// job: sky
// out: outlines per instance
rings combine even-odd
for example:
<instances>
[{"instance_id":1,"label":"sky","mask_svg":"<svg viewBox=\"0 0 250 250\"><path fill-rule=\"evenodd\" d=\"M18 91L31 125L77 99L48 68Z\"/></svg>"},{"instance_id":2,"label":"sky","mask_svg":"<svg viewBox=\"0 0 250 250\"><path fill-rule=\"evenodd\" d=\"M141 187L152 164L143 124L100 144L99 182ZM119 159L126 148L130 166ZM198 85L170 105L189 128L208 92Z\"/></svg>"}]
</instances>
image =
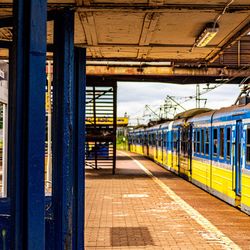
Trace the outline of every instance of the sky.
<instances>
[{"instance_id":1,"label":"sky","mask_svg":"<svg viewBox=\"0 0 250 250\"><path fill-rule=\"evenodd\" d=\"M124 116L125 112L126 112L130 119L130 124L147 123L148 119L156 117L151 111L145 109L145 105L149 105L152 110L158 114L160 105L163 105L167 95L175 96L175 100L179 103L186 109L195 108L195 99L184 103L181 103L186 100L180 97L184 97L195 96L196 90L196 85L184 85L161 83L128 82L118 82L118 104L117 108L118 112L118 116ZM225 84L201 96L201 98L207 99L205 107L215 109L232 105L235 101L240 92L239 84ZM200 88L202 93L207 86L204 83ZM178 113L184 111L184 110L180 108L175 112ZM200 102L202 108L204 106L205 100ZM211 88L214 85L210 85Z\"/></svg>"}]
</instances>

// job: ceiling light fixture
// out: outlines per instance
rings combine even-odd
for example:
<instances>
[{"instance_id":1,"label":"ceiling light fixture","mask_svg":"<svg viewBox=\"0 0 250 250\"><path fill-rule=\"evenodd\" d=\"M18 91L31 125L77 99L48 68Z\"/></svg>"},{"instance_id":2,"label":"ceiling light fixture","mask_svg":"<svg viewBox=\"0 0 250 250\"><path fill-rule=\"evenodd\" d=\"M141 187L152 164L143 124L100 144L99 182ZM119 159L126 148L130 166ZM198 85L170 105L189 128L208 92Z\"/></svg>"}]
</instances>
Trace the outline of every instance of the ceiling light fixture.
<instances>
[{"instance_id":1,"label":"ceiling light fixture","mask_svg":"<svg viewBox=\"0 0 250 250\"><path fill-rule=\"evenodd\" d=\"M195 42L195 46L198 47L205 47L216 35L218 33L219 27L217 23L208 23L205 27L205 28L200 34L196 40Z\"/></svg>"}]
</instances>

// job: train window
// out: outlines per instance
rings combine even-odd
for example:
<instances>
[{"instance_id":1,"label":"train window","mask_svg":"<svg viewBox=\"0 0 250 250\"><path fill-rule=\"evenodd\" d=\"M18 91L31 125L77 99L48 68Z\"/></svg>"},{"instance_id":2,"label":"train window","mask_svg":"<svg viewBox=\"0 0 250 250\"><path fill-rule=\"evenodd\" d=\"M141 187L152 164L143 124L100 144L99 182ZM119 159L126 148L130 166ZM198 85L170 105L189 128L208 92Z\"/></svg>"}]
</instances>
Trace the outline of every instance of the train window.
<instances>
[{"instance_id":1,"label":"train window","mask_svg":"<svg viewBox=\"0 0 250 250\"><path fill-rule=\"evenodd\" d=\"M230 159L230 155L231 149L230 145L231 141L231 128L229 127L225 130L227 131L226 134L227 132L226 137L226 156L229 161Z\"/></svg>"},{"instance_id":2,"label":"train window","mask_svg":"<svg viewBox=\"0 0 250 250\"><path fill-rule=\"evenodd\" d=\"M197 147L196 146L196 142L197 134L196 130L194 130L193 141L193 152L196 152Z\"/></svg>"},{"instance_id":3,"label":"train window","mask_svg":"<svg viewBox=\"0 0 250 250\"><path fill-rule=\"evenodd\" d=\"M200 134L200 130L197 130L197 134L196 147L197 151L195 152L200 153L200 146L201 142L200 141L201 137Z\"/></svg>"},{"instance_id":4,"label":"train window","mask_svg":"<svg viewBox=\"0 0 250 250\"><path fill-rule=\"evenodd\" d=\"M162 145L162 134L160 132L158 135L158 146L161 147Z\"/></svg>"},{"instance_id":5,"label":"train window","mask_svg":"<svg viewBox=\"0 0 250 250\"><path fill-rule=\"evenodd\" d=\"M205 153L204 151L205 155L209 155L209 131L207 127L205 130Z\"/></svg>"},{"instance_id":6,"label":"train window","mask_svg":"<svg viewBox=\"0 0 250 250\"><path fill-rule=\"evenodd\" d=\"M247 130L247 135L246 150L246 160L247 164L249 164L250 166L250 127L248 127Z\"/></svg>"},{"instance_id":7,"label":"train window","mask_svg":"<svg viewBox=\"0 0 250 250\"><path fill-rule=\"evenodd\" d=\"M220 128L220 157L223 158L224 158L224 128Z\"/></svg>"},{"instance_id":8,"label":"train window","mask_svg":"<svg viewBox=\"0 0 250 250\"><path fill-rule=\"evenodd\" d=\"M173 132L173 147L176 151L177 147L177 132Z\"/></svg>"},{"instance_id":9,"label":"train window","mask_svg":"<svg viewBox=\"0 0 250 250\"><path fill-rule=\"evenodd\" d=\"M167 137L165 132L164 134L163 132L163 145L165 149L166 147L167 140L166 137Z\"/></svg>"},{"instance_id":10,"label":"train window","mask_svg":"<svg viewBox=\"0 0 250 250\"><path fill-rule=\"evenodd\" d=\"M140 143L142 146L143 142L143 135L141 133L140 138Z\"/></svg>"},{"instance_id":11,"label":"train window","mask_svg":"<svg viewBox=\"0 0 250 250\"><path fill-rule=\"evenodd\" d=\"M218 147L218 132L216 127L213 131L213 155L216 156L217 156L218 150L217 151Z\"/></svg>"},{"instance_id":12,"label":"train window","mask_svg":"<svg viewBox=\"0 0 250 250\"><path fill-rule=\"evenodd\" d=\"M188 148L188 130L185 128L183 128L181 135L181 151L184 155L187 154Z\"/></svg>"},{"instance_id":13,"label":"train window","mask_svg":"<svg viewBox=\"0 0 250 250\"><path fill-rule=\"evenodd\" d=\"M201 149L201 153L204 154L204 129L201 129L201 147L200 145Z\"/></svg>"},{"instance_id":14,"label":"train window","mask_svg":"<svg viewBox=\"0 0 250 250\"><path fill-rule=\"evenodd\" d=\"M153 146L157 145L156 144L156 134L153 134Z\"/></svg>"}]
</instances>

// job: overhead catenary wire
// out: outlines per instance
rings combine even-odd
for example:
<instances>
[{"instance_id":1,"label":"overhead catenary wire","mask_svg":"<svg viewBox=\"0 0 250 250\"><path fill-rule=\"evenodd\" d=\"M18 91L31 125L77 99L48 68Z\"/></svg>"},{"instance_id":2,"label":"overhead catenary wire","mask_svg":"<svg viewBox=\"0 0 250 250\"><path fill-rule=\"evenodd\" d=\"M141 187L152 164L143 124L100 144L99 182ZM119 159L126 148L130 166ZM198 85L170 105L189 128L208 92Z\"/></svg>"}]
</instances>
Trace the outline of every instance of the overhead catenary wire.
<instances>
[{"instance_id":1,"label":"overhead catenary wire","mask_svg":"<svg viewBox=\"0 0 250 250\"><path fill-rule=\"evenodd\" d=\"M250 68L250 66L242 66L238 71L238 73L233 76L229 79L222 79L224 78L220 79L223 80L223 83L217 83L219 84L213 83L208 83L206 84L211 84L215 85L211 88L208 88L200 93L200 96L208 93L214 90L223 85L231 83L231 82L242 74L245 70L249 70ZM186 99L182 102L179 102L177 103L181 105L196 98L196 95L186 97L180 96L173 96L167 95L170 97L176 99ZM250 76L245 78L241 81L240 85L246 83L250 78ZM133 119L132 117L141 112L142 112L142 108L141 108L132 114L134 115L129 116ZM160 108L162 106L158 104L155 104L155 105L151 105L151 109L153 106ZM168 112L169 114L173 113L173 115L176 111L176 110L173 112L169 110ZM174 108L173 106L172 110Z\"/></svg>"}]
</instances>

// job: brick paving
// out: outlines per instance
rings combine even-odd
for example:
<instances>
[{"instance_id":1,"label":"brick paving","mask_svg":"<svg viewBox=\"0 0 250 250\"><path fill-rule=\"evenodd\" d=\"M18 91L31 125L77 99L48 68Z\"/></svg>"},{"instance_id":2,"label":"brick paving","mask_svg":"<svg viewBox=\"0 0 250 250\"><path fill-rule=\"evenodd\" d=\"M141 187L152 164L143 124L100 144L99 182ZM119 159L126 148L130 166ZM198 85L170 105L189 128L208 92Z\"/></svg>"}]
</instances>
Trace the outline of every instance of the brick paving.
<instances>
[{"instance_id":1,"label":"brick paving","mask_svg":"<svg viewBox=\"0 0 250 250\"><path fill-rule=\"evenodd\" d=\"M117 174L113 177L110 170L102 169L97 170L89 169L86 170L86 196L85 200L86 204L85 217L85 249L89 250L114 249L160 249L231 249L202 226L192 217L172 198L155 182L133 161L128 157L118 153L117 168ZM219 229L223 234L231 239L243 249L250 249L250 216L244 214L238 210L228 205L173 174L163 169L156 164L142 157L129 153L139 161L167 186Z\"/></svg>"}]
</instances>

